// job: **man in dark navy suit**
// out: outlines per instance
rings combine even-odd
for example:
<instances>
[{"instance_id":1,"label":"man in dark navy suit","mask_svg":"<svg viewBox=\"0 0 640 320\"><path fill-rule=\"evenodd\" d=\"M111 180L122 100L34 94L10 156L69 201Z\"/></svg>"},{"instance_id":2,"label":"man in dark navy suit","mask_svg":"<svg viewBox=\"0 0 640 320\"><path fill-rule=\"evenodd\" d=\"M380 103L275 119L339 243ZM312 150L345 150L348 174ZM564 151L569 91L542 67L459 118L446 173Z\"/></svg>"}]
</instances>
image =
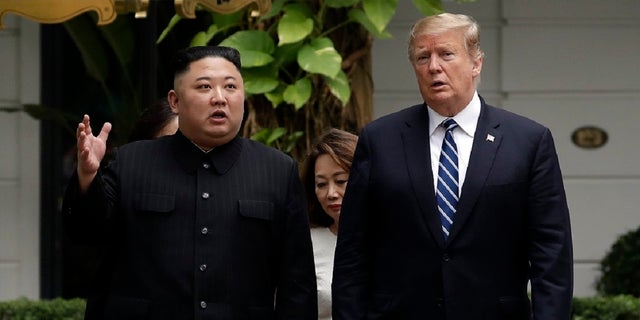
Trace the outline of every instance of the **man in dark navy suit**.
<instances>
[{"instance_id":1,"label":"man in dark navy suit","mask_svg":"<svg viewBox=\"0 0 640 320\"><path fill-rule=\"evenodd\" d=\"M424 102L374 121L365 127L360 134L341 213L333 276L333 320L364 319L494 320L507 319L570 320L573 283L572 243L568 208L559 163L550 130L533 121L487 104L476 92L483 60L477 23L469 16L445 13L421 19L413 27L410 35L408 52ZM527 295L530 283L531 301Z\"/></svg>"},{"instance_id":2,"label":"man in dark navy suit","mask_svg":"<svg viewBox=\"0 0 640 320\"><path fill-rule=\"evenodd\" d=\"M107 168L100 169L111 125L106 122L97 136L93 136L87 114L77 128L78 167L65 195L64 207L65 223L74 237L104 244L107 255L99 273L95 293L89 297L85 319L317 319L315 272L304 193L295 160L281 152L238 136L244 112L244 85L240 70L240 57L237 50L225 47L193 47L179 52L175 64L174 89L167 95L172 108L179 118L179 129L176 134L152 140L136 142L119 147Z\"/></svg>"}]
</instances>

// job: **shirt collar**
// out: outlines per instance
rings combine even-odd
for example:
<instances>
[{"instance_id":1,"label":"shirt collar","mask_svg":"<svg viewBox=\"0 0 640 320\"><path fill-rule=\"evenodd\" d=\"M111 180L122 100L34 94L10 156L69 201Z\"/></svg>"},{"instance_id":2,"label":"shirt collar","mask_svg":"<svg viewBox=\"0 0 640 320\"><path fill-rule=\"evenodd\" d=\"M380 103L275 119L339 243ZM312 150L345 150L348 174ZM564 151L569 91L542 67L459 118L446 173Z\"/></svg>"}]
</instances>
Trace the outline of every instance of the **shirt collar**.
<instances>
[{"instance_id":1,"label":"shirt collar","mask_svg":"<svg viewBox=\"0 0 640 320\"><path fill-rule=\"evenodd\" d=\"M206 163L211 165L218 174L223 174L227 172L239 158L242 150L243 142L243 138L237 136L229 142L221 146L216 147L206 153L200 148L183 135L179 130L174 136L172 148L176 159L187 172L194 172L198 167L202 166Z\"/></svg>"},{"instance_id":2,"label":"shirt collar","mask_svg":"<svg viewBox=\"0 0 640 320\"><path fill-rule=\"evenodd\" d=\"M477 92L475 92L469 104L458 113L453 118L461 129L472 138L476 130L481 108L481 103ZM429 135L431 136L442 122L450 117L445 117L439 114L427 105L427 109L429 118Z\"/></svg>"}]
</instances>

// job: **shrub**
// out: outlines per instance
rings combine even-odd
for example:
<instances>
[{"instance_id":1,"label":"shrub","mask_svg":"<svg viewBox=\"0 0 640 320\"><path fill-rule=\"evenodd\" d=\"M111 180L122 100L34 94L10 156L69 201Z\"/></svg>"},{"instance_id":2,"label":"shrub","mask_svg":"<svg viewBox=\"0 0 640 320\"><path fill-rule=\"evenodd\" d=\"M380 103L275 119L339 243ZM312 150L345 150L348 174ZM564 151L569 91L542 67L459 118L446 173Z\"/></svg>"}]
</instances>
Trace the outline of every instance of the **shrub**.
<instances>
[{"instance_id":1,"label":"shrub","mask_svg":"<svg viewBox=\"0 0 640 320\"><path fill-rule=\"evenodd\" d=\"M585 298L573 298L573 320L635 320L640 319L640 299L629 295L619 295L615 296L604 296Z\"/></svg>"},{"instance_id":2,"label":"shrub","mask_svg":"<svg viewBox=\"0 0 640 320\"><path fill-rule=\"evenodd\" d=\"M66 299L58 298L51 300L31 300L24 298L8 301L0 301L0 320L82 320L86 304L83 299Z\"/></svg>"},{"instance_id":3,"label":"shrub","mask_svg":"<svg viewBox=\"0 0 640 320\"><path fill-rule=\"evenodd\" d=\"M602 274L596 283L596 289L602 295L632 295L636 297L640 297L640 227L622 235L616 240L609 251L600 263L600 267Z\"/></svg>"},{"instance_id":4,"label":"shrub","mask_svg":"<svg viewBox=\"0 0 640 320\"><path fill-rule=\"evenodd\" d=\"M51 300L29 300L24 298L22 299L7 301L0 301L0 320L82 320L86 304L83 299L63 299L59 298ZM640 299L634 297L629 295L619 295L615 296L606 296L583 298L574 298L573 303L572 320L623 320L640 319Z\"/></svg>"}]
</instances>

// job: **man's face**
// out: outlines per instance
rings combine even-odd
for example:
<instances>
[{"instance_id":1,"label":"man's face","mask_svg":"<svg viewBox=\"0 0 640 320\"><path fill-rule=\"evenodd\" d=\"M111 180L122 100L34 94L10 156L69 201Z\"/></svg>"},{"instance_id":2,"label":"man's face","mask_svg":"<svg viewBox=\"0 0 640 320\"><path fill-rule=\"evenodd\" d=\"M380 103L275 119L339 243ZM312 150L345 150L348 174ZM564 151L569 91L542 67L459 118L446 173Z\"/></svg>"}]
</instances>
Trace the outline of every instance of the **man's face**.
<instances>
[{"instance_id":1,"label":"man's face","mask_svg":"<svg viewBox=\"0 0 640 320\"><path fill-rule=\"evenodd\" d=\"M412 62L422 97L427 104L443 116L454 116L469 103L476 89L476 80L480 73L482 65L482 58L473 61L465 48L463 30L451 30L440 34L428 35L420 35L413 40Z\"/></svg>"},{"instance_id":2,"label":"man's face","mask_svg":"<svg viewBox=\"0 0 640 320\"><path fill-rule=\"evenodd\" d=\"M232 62L220 57L207 57L191 63L187 71L174 80L174 90L169 91L169 100L174 111L179 114L179 128L184 135L198 145L207 149L225 144L234 138L239 131L243 117L244 109L244 83L241 75Z\"/></svg>"}]
</instances>

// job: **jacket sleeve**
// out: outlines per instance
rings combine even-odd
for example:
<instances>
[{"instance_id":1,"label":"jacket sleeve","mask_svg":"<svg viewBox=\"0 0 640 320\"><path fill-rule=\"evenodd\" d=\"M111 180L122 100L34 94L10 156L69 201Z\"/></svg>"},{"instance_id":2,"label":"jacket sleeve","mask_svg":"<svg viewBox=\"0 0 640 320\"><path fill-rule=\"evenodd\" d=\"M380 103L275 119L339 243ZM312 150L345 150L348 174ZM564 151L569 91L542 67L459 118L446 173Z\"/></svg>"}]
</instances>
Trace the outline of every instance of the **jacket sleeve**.
<instances>
[{"instance_id":1,"label":"jacket sleeve","mask_svg":"<svg viewBox=\"0 0 640 320\"><path fill-rule=\"evenodd\" d=\"M568 207L558 160L552 136L548 128L543 134L538 145L533 167L529 198L528 232L530 241L529 248L529 253L531 268L531 289L534 320L571 319L571 304L573 292L573 267L572 240Z\"/></svg>"},{"instance_id":2,"label":"jacket sleeve","mask_svg":"<svg viewBox=\"0 0 640 320\"><path fill-rule=\"evenodd\" d=\"M314 261L308 217L306 207L306 198L295 162L292 161L292 167L288 181L285 222L284 223L284 248L281 257L279 276L279 282L276 294L276 311L278 319L317 319L318 315L316 278Z\"/></svg>"},{"instance_id":3,"label":"jacket sleeve","mask_svg":"<svg viewBox=\"0 0 640 320\"><path fill-rule=\"evenodd\" d=\"M361 133L358 141L342 206L334 264L332 288L332 315L334 320L353 319L364 319L366 315L369 272L369 247L367 242L370 235L367 232L369 223L367 213L372 212L367 198L370 166L368 139L366 128Z\"/></svg>"},{"instance_id":4,"label":"jacket sleeve","mask_svg":"<svg viewBox=\"0 0 640 320\"><path fill-rule=\"evenodd\" d=\"M116 201L115 199L114 178L114 169L116 165L115 161L112 161L107 168L99 170L96 176L86 193L80 193L77 172L75 172L70 179L64 194L61 213L62 212L65 231L72 240L79 243L84 243L95 244L103 241L108 232L114 223L113 207Z\"/></svg>"}]
</instances>

